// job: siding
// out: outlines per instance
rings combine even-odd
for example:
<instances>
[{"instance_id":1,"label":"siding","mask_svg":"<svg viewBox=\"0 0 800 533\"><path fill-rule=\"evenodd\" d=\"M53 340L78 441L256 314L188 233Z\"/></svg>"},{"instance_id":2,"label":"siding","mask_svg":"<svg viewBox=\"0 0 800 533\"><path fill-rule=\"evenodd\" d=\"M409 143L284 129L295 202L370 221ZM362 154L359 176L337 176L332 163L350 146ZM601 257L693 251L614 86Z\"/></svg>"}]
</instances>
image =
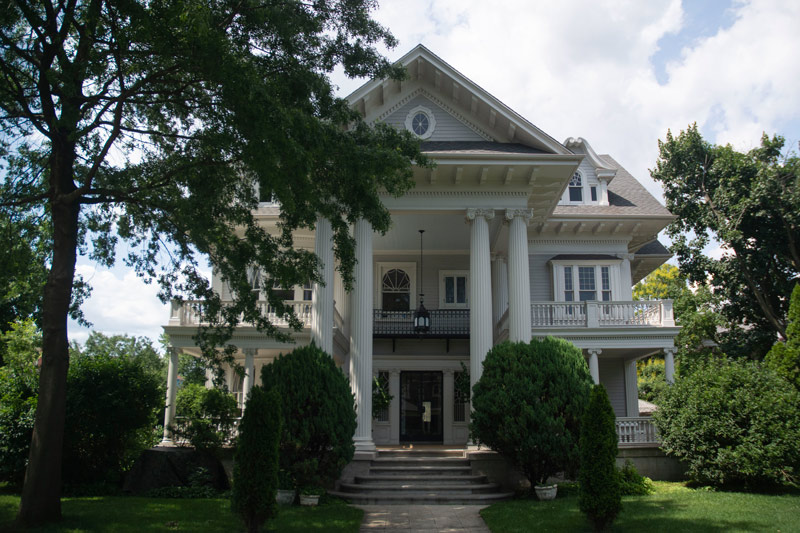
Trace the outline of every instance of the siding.
<instances>
[{"instance_id":1,"label":"siding","mask_svg":"<svg viewBox=\"0 0 800 533\"><path fill-rule=\"evenodd\" d=\"M624 372L624 365L622 359L604 359L600 358L598 362L599 366L600 382L606 389L614 412L617 417L622 417L626 416L626 402Z\"/></svg>"},{"instance_id":2,"label":"siding","mask_svg":"<svg viewBox=\"0 0 800 533\"><path fill-rule=\"evenodd\" d=\"M553 300L552 285L552 276L551 269L547 262L552 258L552 254L543 255L541 254L533 254L529 256L530 288L531 301L549 301Z\"/></svg>"},{"instance_id":3,"label":"siding","mask_svg":"<svg viewBox=\"0 0 800 533\"><path fill-rule=\"evenodd\" d=\"M405 121L408 114L412 109L418 106L423 106L432 112L435 118L436 124L435 128L431 136L426 140L435 141L482 141L486 140L433 102L423 96L417 96L404 105L388 117L385 122L399 129L405 129Z\"/></svg>"}]
</instances>

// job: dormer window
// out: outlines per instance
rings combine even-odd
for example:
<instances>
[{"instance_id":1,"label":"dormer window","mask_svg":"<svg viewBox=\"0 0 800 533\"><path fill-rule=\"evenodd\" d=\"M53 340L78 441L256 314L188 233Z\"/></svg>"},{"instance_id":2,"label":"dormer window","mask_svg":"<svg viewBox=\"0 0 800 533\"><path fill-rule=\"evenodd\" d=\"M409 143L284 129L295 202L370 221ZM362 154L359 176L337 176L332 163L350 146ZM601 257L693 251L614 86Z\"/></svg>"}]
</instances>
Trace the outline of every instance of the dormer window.
<instances>
[{"instance_id":1,"label":"dormer window","mask_svg":"<svg viewBox=\"0 0 800 533\"><path fill-rule=\"evenodd\" d=\"M580 172L575 172L570 180L568 188L569 200L571 202L583 202L583 183L582 176Z\"/></svg>"}]
</instances>

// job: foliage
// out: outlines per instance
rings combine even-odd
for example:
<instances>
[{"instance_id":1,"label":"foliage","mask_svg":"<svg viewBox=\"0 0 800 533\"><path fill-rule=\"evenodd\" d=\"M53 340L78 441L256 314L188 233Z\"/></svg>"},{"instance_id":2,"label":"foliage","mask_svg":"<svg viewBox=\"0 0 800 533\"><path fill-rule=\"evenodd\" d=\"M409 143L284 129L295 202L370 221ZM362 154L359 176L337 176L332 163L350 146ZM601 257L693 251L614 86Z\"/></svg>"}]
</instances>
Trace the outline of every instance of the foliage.
<instances>
[{"instance_id":1,"label":"foliage","mask_svg":"<svg viewBox=\"0 0 800 533\"><path fill-rule=\"evenodd\" d=\"M231 509L242 517L249 532L257 533L264 522L275 515L277 510L276 493L278 486L279 462L279 447L282 430L281 410L275 408L280 402L279 392L275 389L266 390L256 385L249 394L241 424L234 460L234 483L231 496Z\"/></svg>"},{"instance_id":2,"label":"foliage","mask_svg":"<svg viewBox=\"0 0 800 533\"><path fill-rule=\"evenodd\" d=\"M234 436L235 424L236 419L240 414L236 400L230 393L214 388L208 389L204 385L192 384L182 385L176 394L176 416L182 420L173 427L173 435L176 440L187 442L198 450L213 452L219 451L223 445L231 441Z\"/></svg>"},{"instance_id":3,"label":"foliage","mask_svg":"<svg viewBox=\"0 0 800 533\"><path fill-rule=\"evenodd\" d=\"M0 481L9 482L16 486L21 486L26 467L38 396L38 375L37 362L39 355L37 351L41 337L32 319L12 323L9 330L0 336L0 341L7 348L5 362L5 366L0 367Z\"/></svg>"},{"instance_id":4,"label":"foliage","mask_svg":"<svg viewBox=\"0 0 800 533\"><path fill-rule=\"evenodd\" d=\"M662 439L662 450L686 462L689 477L698 482L714 486L741 486L752 487L768 483L785 483L793 480L800 465L800 409L800 393L770 369L756 362L720 358L699 364L691 374L683 376L660 397L660 405L653 417Z\"/></svg>"},{"instance_id":5,"label":"foliage","mask_svg":"<svg viewBox=\"0 0 800 533\"><path fill-rule=\"evenodd\" d=\"M163 402L161 387L157 377L147 371L140 360L130 357L112 357L107 354L74 354L70 367L66 408L66 424L64 444L64 480L73 483L102 482L117 483L142 450L152 446L152 429L158 422L157 417Z\"/></svg>"},{"instance_id":6,"label":"foliage","mask_svg":"<svg viewBox=\"0 0 800 533\"><path fill-rule=\"evenodd\" d=\"M165 486L150 490L147 495L153 498L212 498L217 497L221 494L212 486L212 476L206 467L199 467L188 477L188 486Z\"/></svg>"},{"instance_id":7,"label":"foliage","mask_svg":"<svg viewBox=\"0 0 800 533\"><path fill-rule=\"evenodd\" d=\"M465 403L470 401L471 394L470 381L470 372L463 362L460 363L461 368L460 372L455 372L454 385L454 394L456 403Z\"/></svg>"},{"instance_id":8,"label":"foliage","mask_svg":"<svg viewBox=\"0 0 800 533\"><path fill-rule=\"evenodd\" d=\"M669 386L666 381L665 366L665 362L663 358L659 357L651 357L643 360L637 361L638 398L649 402L658 403L658 398L663 391ZM678 372L676 368L676 377Z\"/></svg>"},{"instance_id":9,"label":"foliage","mask_svg":"<svg viewBox=\"0 0 800 533\"><path fill-rule=\"evenodd\" d=\"M488 353L484 362L482 375L473 388L472 403L473 410L470 428L472 439L500 453L515 465L530 481L532 485L545 483L547 478L562 471L571 472L577 467L580 420L589 398L592 382L586 363L579 349L567 341L548 337L542 340L534 339L529 344L506 342L493 347Z\"/></svg>"},{"instance_id":10,"label":"foliage","mask_svg":"<svg viewBox=\"0 0 800 533\"><path fill-rule=\"evenodd\" d=\"M591 392L588 405L583 416L580 433L579 507L588 518L596 531L602 531L612 523L621 510L621 480L616 466L617 446L618 440L615 427L615 416L606 391L602 385L595 385Z\"/></svg>"},{"instance_id":11,"label":"foliage","mask_svg":"<svg viewBox=\"0 0 800 533\"><path fill-rule=\"evenodd\" d=\"M73 356L78 355L128 358L136 360L143 370L150 375L165 382L167 365L166 361L157 351L149 338L125 335L106 335L100 332L91 331L83 346L76 343L72 343L71 350Z\"/></svg>"},{"instance_id":12,"label":"foliage","mask_svg":"<svg viewBox=\"0 0 800 533\"><path fill-rule=\"evenodd\" d=\"M622 496L627 496L646 495L651 494L655 491L655 487L651 479L640 474L633 463L630 459L627 458L622 468L618 470L620 481L620 488Z\"/></svg>"},{"instance_id":13,"label":"foliage","mask_svg":"<svg viewBox=\"0 0 800 533\"><path fill-rule=\"evenodd\" d=\"M379 233L388 230L390 218L378 195L400 195L411 186L412 162L427 164L414 135L385 125L369 125L345 100L335 97L328 74L340 66L347 76L402 78L404 70L380 56L375 46L396 44L390 33L369 17L372 0L266 3L255 0L233 2L131 1L118 2L84 1L57 3L22 0L7 5L0 16L0 162L5 170L0 191L0 208L24 210L46 221L50 270L41 303L43 346L42 387L28 477L19 516L27 524L59 518L60 454L68 362L67 318L76 288L75 265L79 252L104 265L112 265L118 240L129 242L126 260L140 275L159 282L161 299L205 299L204 318L212 324L198 333L197 341L209 359L234 354L235 346L225 344L240 317L272 337L287 337L259 311L247 277L254 268L283 286L319 280L318 261L312 252L293 245L293 230L313 227L319 215L331 220L335 253L346 284L351 285L355 253L349 225L363 218ZM281 232L272 235L260 226L253 213L260 199L272 199L278 206ZM236 295L235 305L223 306L204 275L205 258ZM301 323L268 283L264 288L270 305L296 329Z\"/></svg>"},{"instance_id":14,"label":"foliage","mask_svg":"<svg viewBox=\"0 0 800 533\"><path fill-rule=\"evenodd\" d=\"M774 342L775 332L785 336L789 294L800 273L800 174L800 160L796 156L782 157L783 138L762 136L761 145L745 153L736 152L730 145L716 146L704 141L694 124L676 137L669 131L665 141L659 141L659 158L650 175L663 185L667 208L677 216L667 229L681 268L691 282L711 286L722 312L731 323L745 325L749 334L757 330L764 344L752 347L759 356ZM713 240L721 243L726 253L717 260L703 254L703 250Z\"/></svg>"},{"instance_id":15,"label":"foliage","mask_svg":"<svg viewBox=\"0 0 800 533\"><path fill-rule=\"evenodd\" d=\"M765 358L765 363L794 385L796 389L800 390L800 282L793 288L787 321L786 341L776 343Z\"/></svg>"},{"instance_id":16,"label":"foliage","mask_svg":"<svg viewBox=\"0 0 800 533\"><path fill-rule=\"evenodd\" d=\"M189 384L206 385L206 368L202 359L185 353L178 354L178 375L182 377L182 383L185 385Z\"/></svg>"},{"instance_id":17,"label":"foliage","mask_svg":"<svg viewBox=\"0 0 800 533\"><path fill-rule=\"evenodd\" d=\"M375 376L373 380L372 391L372 414L373 418L379 417L384 410L389 408L393 397L389 392L389 384L387 379L383 379L379 376Z\"/></svg>"},{"instance_id":18,"label":"foliage","mask_svg":"<svg viewBox=\"0 0 800 533\"><path fill-rule=\"evenodd\" d=\"M283 425L280 448L280 468L291 473L298 487L327 486L339 477L343 468L352 460L355 450L353 438L356 428L355 401L348 382L343 373L336 367L332 357L314 345L309 345L281 355L271 363L262 368L262 386L266 389L276 389L280 396L279 406L282 415Z\"/></svg>"}]
</instances>

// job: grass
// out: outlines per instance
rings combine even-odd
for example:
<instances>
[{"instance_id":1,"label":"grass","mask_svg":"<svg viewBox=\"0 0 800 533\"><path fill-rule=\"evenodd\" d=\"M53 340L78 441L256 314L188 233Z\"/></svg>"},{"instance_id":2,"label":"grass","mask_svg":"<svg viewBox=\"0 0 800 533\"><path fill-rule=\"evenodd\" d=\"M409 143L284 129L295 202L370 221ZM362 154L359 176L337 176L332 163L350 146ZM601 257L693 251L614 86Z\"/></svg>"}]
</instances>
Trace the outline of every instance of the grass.
<instances>
[{"instance_id":1,"label":"grass","mask_svg":"<svg viewBox=\"0 0 800 533\"><path fill-rule=\"evenodd\" d=\"M623 497L623 510L609 530L613 532L676 532L747 532L766 531L779 532L800 531L800 494L796 491L777 494L763 494L736 492L717 492L700 489L691 489L680 483L655 482L656 492L648 496ZM592 531L591 526L579 509L577 491L570 491L550 503L527 499L497 503L481 511L481 515L491 530L497 533L531 532Z\"/></svg>"},{"instance_id":2,"label":"grass","mask_svg":"<svg viewBox=\"0 0 800 533\"><path fill-rule=\"evenodd\" d=\"M78 533L89 532L128 533L167 532L227 532L244 530L241 520L231 512L229 499L163 499L132 497L107 497L67 498L62 500L63 522L25 531L38 532ZM338 502L333 502L319 507L281 507L277 518L268 523L264 531L337 533L358 532L364 511ZM0 495L0 532L15 531L12 526L19 504L19 495Z\"/></svg>"}]
</instances>

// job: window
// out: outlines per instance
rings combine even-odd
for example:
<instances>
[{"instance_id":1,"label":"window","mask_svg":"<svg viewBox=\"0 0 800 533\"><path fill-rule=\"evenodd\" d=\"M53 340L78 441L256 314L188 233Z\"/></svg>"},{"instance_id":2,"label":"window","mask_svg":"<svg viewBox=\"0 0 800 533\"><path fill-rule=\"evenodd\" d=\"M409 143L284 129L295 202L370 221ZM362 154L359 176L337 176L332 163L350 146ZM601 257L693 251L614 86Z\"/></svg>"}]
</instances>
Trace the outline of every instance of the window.
<instances>
[{"instance_id":1,"label":"window","mask_svg":"<svg viewBox=\"0 0 800 533\"><path fill-rule=\"evenodd\" d=\"M578 269L579 293L579 301L592 301L596 299L595 267L580 266Z\"/></svg>"},{"instance_id":2,"label":"window","mask_svg":"<svg viewBox=\"0 0 800 533\"><path fill-rule=\"evenodd\" d=\"M410 310L410 302L411 284L409 276L404 270L398 269L392 269L385 273L382 279L382 304L381 309L391 311L406 311Z\"/></svg>"},{"instance_id":3,"label":"window","mask_svg":"<svg viewBox=\"0 0 800 533\"><path fill-rule=\"evenodd\" d=\"M597 202L597 186L591 186L590 189L591 197L591 201L593 202Z\"/></svg>"},{"instance_id":4,"label":"window","mask_svg":"<svg viewBox=\"0 0 800 533\"><path fill-rule=\"evenodd\" d=\"M440 292L439 307L443 309L462 308L468 308L468 293L469 289L468 278L468 272L464 271L440 271L439 294Z\"/></svg>"},{"instance_id":5,"label":"window","mask_svg":"<svg viewBox=\"0 0 800 533\"><path fill-rule=\"evenodd\" d=\"M564 301L570 302L574 301L574 295L573 274L571 266L566 266L563 268L564 272Z\"/></svg>"},{"instance_id":6,"label":"window","mask_svg":"<svg viewBox=\"0 0 800 533\"><path fill-rule=\"evenodd\" d=\"M311 301L313 296L313 291L312 284L309 282L303 285L303 300L306 301Z\"/></svg>"},{"instance_id":7,"label":"window","mask_svg":"<svg viewBox=\"0 0 800 533\"><path fill-rule=\"evenodd\" d=\"M568 188L569 200L571 202L583 202L583 188L582 177L580 172L575 172L570 180Z\"/></svg>"},{"instance_id":8,"label":"window","mask_svg":"<svg viewBox=\"0 0 800 533\"><path fill-rule=\"evenodd\" d=\"M552 261L553 271L554 296L557 301L570 302L600 301L609 302L614 300L614 296L620 289L620 260L610 259L565 259L556 258Z\"/></svg>"},{"instance_id":9,"label":"window","mask_svg":"<svg viewBox=\"0 0 800 533\"><path fill-rule=\"evenodd\" d=\"M611 301L611 294L610 271L610 267L606 266L601 266L601 287L602 301Z\"/></svg>"},{"instance_id":10,"label":"window","mask_svg":"<svg viewBox=\"0 0 800 533\"><path fill-rule=\"evenodd\" d=\"M263 286L263 278L260 268L248 268L248 273L247 275L249 284L252 292L256 293L256 299L260 298L261 291Z\"/></svg>"},{"instance_id":11,"label":"window","mask_svg":"<svg viewBox=\"0 0 800 533\"><path fill-rule=\"evenodd\" d=\"M408 112L405 121L405 128L421 139L426 139L430 138L434 131L436 124L435 116L431 110L423 106L416 106Z\"/></svg>"}]
</instances>

